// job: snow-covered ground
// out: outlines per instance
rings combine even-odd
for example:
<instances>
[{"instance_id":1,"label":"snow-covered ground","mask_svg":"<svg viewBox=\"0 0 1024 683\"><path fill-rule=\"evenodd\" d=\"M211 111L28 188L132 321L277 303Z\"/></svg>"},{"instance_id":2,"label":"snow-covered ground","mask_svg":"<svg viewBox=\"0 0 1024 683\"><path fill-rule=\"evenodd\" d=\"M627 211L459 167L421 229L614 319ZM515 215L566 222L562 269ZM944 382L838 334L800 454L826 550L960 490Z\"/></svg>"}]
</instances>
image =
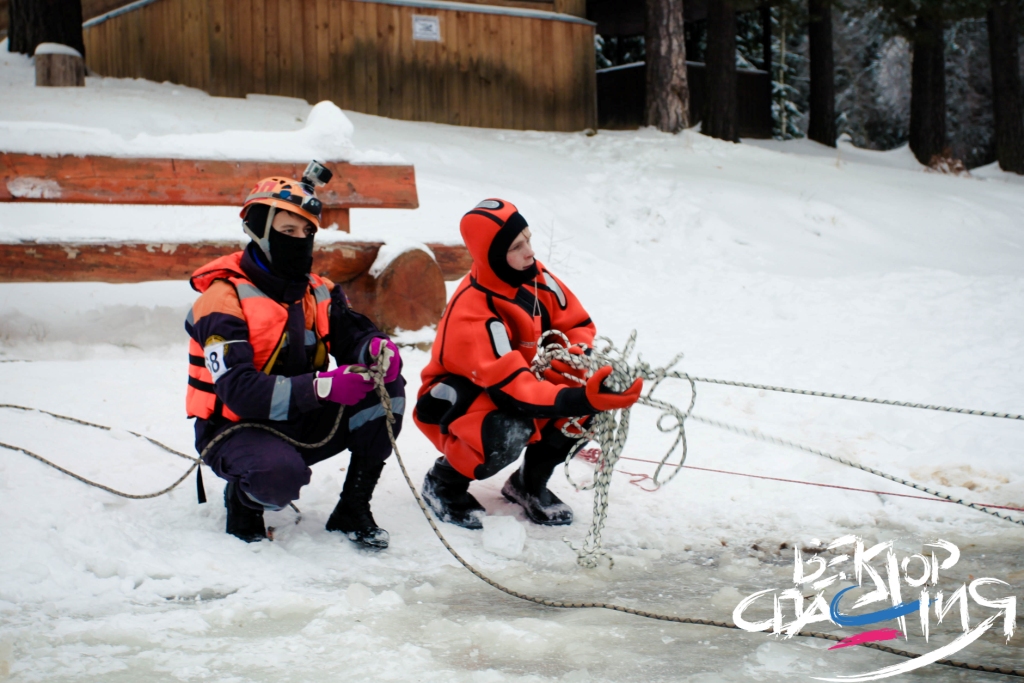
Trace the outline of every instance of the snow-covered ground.
<instances>
[{"instance_id":1,"label":"snow-covered ground","mask_svg":"<svg viewBox=\"0 0 1024 683\"><path fill-rule=\"evenodd\" d=\"M621 343L636 328L644 357L657 365L684 351L681 367L695 375L1024 413L1024 195L1018 179L991 168L967 178L925 172L905 150L881 153L802 142L729 144L696 135L601 131L597 136L470 129L395 121L345 112L354 129L344 140L353 152L415 163L421 203L418 211L354 211L352 239L457 241L459 217L484 197L515 201L531 225L538 254L583 299L602 333ZM367 554L322 529L344 481L345 455L318 465L294 512L268 513L276 540L249 546L224 534L219 480L206 473L210 504L197 506L191 480L168 496L135 503L87 487L12 450L0 453L0 513L5 531L0 558L0 677L18 681L142 680L305 681L337 679L407 681L772 681L865 672L900 660L856 647L828 653L827 643L657 622L605 611L557 611L523 603L496 592L460 568L433 536L394 464L388 465L374 501L375 518L393 534L389 551ZM577 522L568 529L539 529L499 496L503 474L473 487L491 515L508 517L481 534L446 526L443 531L464 556L491 576L519 590L553 598L610 601L672 614L727 620L742 596L792 582L792 547L852 534L912 553L939 537L957 544L964 555L944 586L983 575L1004 579L1022 596L1021 527L951 504L687 470L662 490L650 494L618 475L604 538L615 568L581 570L562 537L580 542L591 519L590 494L575 492L557 473L552 488L576 509ZM185 282L135 284L0 284L0 402L37 407L116 427L110 434L0 408L0 441L30 449L94 480L142 494L175 480L188 464L123 432L133 429L189 453L192 426L184 417L186 339L181 320L194 295ZM699 385L696 414L814 446L973 501L1024 508L1024 427L1015 422ZM0 51L0 141L9 149L51 151L57 135L73 151L131 153L218 139L242 143L295 133L304 145L340 145L332 128L310 130L308 103L284 98L221 99L171 84L91 78L83 90L34 89L28 60ZM0 204L0 240L241 238L236 209ZM688 465L899 493L914 491L826 460L690 423ZM1024 636L1009 641L992 633L956 657L971 661L1020 665ZM668 444L650 415L637 410L626 456L656 460ZM410 422L398 443L417 481L436 455ZM962 681L996 679L932 666L905 679ZM406 349L406 375L414 394L427 353ZM948 639L959 622L951 615L931 641ZM662 396L683 404L686 387L664 387ZM927 650L912 619L909 649ZM625 461L623 470L651 473L653 465ZM586 478L589 464L573 464L576 479ZM520 531L526 544L503 543Z\"/></svg>"}]
</instances>

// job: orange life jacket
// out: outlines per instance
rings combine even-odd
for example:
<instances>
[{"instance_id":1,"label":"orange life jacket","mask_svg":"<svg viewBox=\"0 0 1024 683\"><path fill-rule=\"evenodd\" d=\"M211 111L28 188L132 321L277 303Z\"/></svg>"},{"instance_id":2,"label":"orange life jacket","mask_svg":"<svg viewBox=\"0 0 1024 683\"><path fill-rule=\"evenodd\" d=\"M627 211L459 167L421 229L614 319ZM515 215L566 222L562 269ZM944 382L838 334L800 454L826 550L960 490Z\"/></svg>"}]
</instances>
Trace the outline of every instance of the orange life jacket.
<instances>
[{"instance_id":1,"label":"orange life jacket","mask_svg":"<svg viewBox=\"0 0 1024 683\"><path fill-rule=\"evenodd\" d=\"M272 299L257 288L245 275L240 266L243 252L240 251L217 259L198 269L191 278L193 288L203 294L215 281L222 280L232 285L236 293L249 333L248 340L253 350L255 367L268 375L287 341L285 330L288 316L287 306ZM187 416L208 419L218 412L231 421L240 421L240 417L219 401L215 393L213 376L205 362L204 348L195 339L191 339L189 346L188 384L186 402ZM305 296L315 300L313 330L317 339L317 354L316 365L322 365L328 351L329 327L330 281L310 273L310 284ZM296 340L296 343L304 344L306 340Z\"/></svg>"}]
</instances>

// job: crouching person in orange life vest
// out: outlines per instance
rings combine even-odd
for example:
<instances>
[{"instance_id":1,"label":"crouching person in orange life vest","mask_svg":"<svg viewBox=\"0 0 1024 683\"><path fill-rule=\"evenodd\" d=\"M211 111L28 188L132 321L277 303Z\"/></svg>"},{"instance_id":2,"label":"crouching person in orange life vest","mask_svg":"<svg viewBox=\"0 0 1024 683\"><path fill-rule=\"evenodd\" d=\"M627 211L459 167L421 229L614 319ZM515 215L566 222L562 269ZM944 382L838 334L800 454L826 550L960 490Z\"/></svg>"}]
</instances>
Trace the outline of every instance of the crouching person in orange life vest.
<instances>
[{"instance_id":1,"label":"crouching person in orange life vest","mask_svg":"<svg viewBox=\"0 0 1024 683\"><path fill-rule=\"evenodd\" d=\"M640 379L622 393L612 393L601 385L612 368L601 368L584 386L551 371L539 382L529 370L541 332L554 329L562 331L573 344L592 344L596 327L571 290L534 259L527 222L510 202L488 198L464 216L459 229L473 259L473 267L456 290L439 325L430 362L424 370L414 415L416 424L441 453L423 483L423 498L441 520L472 529L481 529L485 510L468 489L471 480L491 477L525 453L521 467L512 474L502 489L503 497L522 506L533 523L561 526L573 522L572 510L546 487L555 466L564 459L576 441L561 432L569 417L590 416L600 411L628 407L638 400L643 385Z\"/></svg>"},{"instance_id":2,"label":"crouching person in orange life vest","mask_svg":"<svg viewBox=\"0 0 1024 683\"><path fill-rule=\"evenodd\" d=\"M401 362L396 346L365 317L351 309L341 287L311 272L314 235L320 224L321 205L314 196L313 179L305 176L301 182L285 178L262 179L247 198L241 213L244 229L252 240L245 250L217 259L195 271L190 284L201 293L187 317L186 330L191 337L187 406L189 417L195 417L196 448L200 453L220 434L241 421L265 425L301 443L321 445L300 448L263 429L243 428L228 434L204 456L204 462L226 481L227 532L250 543L266 537L263 510L279 510L299 497L300 488L310 482L310 466L349 448L351 459L341 497L326 525L328 530L342 532L359 545L371 548L387 548L389 534L375 524L369 502L391 447L378 397L364 370L384 349L385 383L396 418L394 433L400 432L404 400L404 379L399 375ZM327 440L341 410L345 411L336 434ZM328 371L329 354L335 358L338 368ZM330 173L321 168L320 185ZM312 163L306 173L317 172Z\"/></svg>"}]
</instances>

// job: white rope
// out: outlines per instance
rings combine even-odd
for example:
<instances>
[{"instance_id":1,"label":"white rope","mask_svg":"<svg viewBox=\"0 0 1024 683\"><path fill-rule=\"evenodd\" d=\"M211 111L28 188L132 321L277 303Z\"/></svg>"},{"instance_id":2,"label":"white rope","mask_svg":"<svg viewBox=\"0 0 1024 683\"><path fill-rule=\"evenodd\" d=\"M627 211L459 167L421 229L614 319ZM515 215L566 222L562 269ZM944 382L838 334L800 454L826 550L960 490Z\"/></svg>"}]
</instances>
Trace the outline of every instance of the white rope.
<instances>
[{"instance_id":1,"label":"white rope","mask_svg":"<svg viewBox=\"0 0 1024 683\"><path fill-rule=\"evenodd\" d=\"M557 373L573 382L584 384L600 367L611 366L612 372L603 384L614 392L625 391L638 377L645 381L645 391L636 403L662 411L655 425L661 432L676 434L669 448L660 460L652 480L656 489L671 480L681 471L687 452L684 422L693 409L696 398L695 383L690 380L691 400L685 412L671 404L652 397L653 393L669 374L670 368L682 358L682 354L677 355L666 367L653 368L639 357L631 363L636 340L636 331L632 332L624 348L620 352L608 338L597 338L600 346L592 348L585 344L574 344L559 330L551 330L543 333L538 341L537 353L531 365L532 372L540 380L545 371L559 372L550 365L556 360L579 372L580 376L562 372ZM621 455L628 435L631 410L627 409L597 412L587 424L585 418L571 418L562 430L565 435L579 440L567 455L564 466L565 475L576 490L594 490L593 520L583 543L578 547L567 539L563 539L576 552L578 565L593 569L605 558L612 567L613 559L602 546L602 532L607 518L612 474ZM573 480L569 471L569 463L581 447L590 441L600 444L600 455L596 464L594 478L589 484L581 485ZM665 480L660 479L662 470L678 450L678 461L669 465L673 468Z\"/></svg>"}]
</instances>

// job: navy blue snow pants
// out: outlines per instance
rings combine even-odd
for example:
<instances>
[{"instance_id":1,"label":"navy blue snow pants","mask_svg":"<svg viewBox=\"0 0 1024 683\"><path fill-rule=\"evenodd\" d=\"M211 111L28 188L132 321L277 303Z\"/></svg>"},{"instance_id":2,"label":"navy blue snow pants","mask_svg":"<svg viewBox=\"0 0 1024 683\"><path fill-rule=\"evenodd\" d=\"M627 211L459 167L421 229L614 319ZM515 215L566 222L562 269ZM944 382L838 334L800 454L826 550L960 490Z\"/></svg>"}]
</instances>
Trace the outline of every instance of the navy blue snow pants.
<instances>
[{"instance_id":1,"label":"navy blue snow pants","mask_svg":"<svg viewBox=\"0 0 1024 683\"><path fill-rule=\"evenodd\" d=\"M383 461L393 452L385 424L385 414L376 393L371 391L357 405L344 407L345 413L338 431L330 441L315 449L296 448L277 436L261 429L247 428L235 431L220 442L203 460L220 478L237 483L245 495L240 500L256 509L278 510L299 498L299 489L309 483L311 475L310 466L348 449L353 459L369 458ZM302 443L319 443L331 432L341 406L331 404L287 422L259 421ZM396 419L393 429L396 438L401 430L405 402L404 379L400 377L385 387L391 397L392 409ZM218 434L236 424L225 421L221 424L196 419L196 446L199 453Z\"/></svg>"}]
</instances>

